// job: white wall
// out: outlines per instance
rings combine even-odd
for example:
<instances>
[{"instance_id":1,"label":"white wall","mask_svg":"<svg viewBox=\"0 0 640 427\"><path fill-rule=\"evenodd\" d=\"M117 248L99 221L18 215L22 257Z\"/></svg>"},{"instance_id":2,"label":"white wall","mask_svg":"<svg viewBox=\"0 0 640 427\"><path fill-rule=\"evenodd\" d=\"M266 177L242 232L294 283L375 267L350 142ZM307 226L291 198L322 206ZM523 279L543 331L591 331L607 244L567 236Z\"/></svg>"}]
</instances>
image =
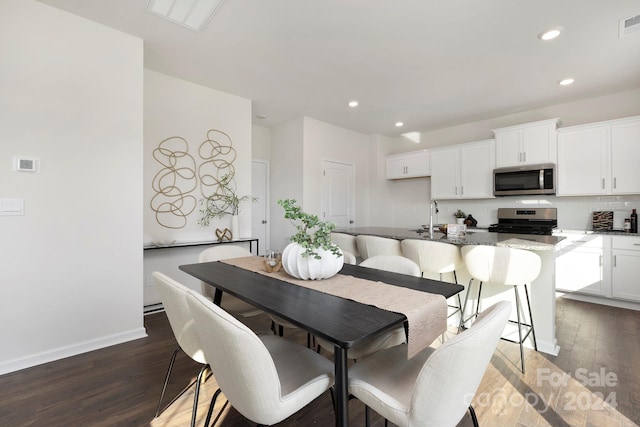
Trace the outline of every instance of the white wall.
<instances>
[{"instance_id":1,"label":"white wall","mask_svg":"<svg viewBox=\"0 0 640 427\"><path fill-rule=\"evenodd\" d=\"M363 224L367 223L369 210L370 154L372 149L369 136L306 117L302 117L288 122L273 129L271 137L271 246L275 249L284 249L289 237L295 230L291 224L283 218L283 210L277 203L278 199L295 198L305 211L319 216L322 204L322 164L323 160L347 163L354 165L355 183L356 223Z\"/></svg>"},{"instance_id":2,"label":"white wall","mask_svg":"<svg viewBox=\"0 0 640 427\"><path fill-rule=\"evenodd\" d=\"M0 216L0 334L2 345L0 356L0 374L144 336L142 312L142 168L143 45L141 40L30 0L5 0L0 3L0 56L2 60L0 83L0 196L25 199L24 216ZM41 159L41 173L11 172L13 155L32 156Z\"/></svg>"},{"instance_id":3,"label":"white wall","mask_svg":"<svg viewBox=\"0 0 640 427\"><path fill-rule=\"evenodd\" d=\"M304 203L303 198L303 118L298 118L280 125L272 129L271 140L271 161L270 165L271 203L270 209L271 227L271 249L282 250L288 242L288 238L295 230L288 220L283 219L284 211L276 202L280 199L295 199L300 203Z\"/></svg>"},{"instance_id":4,"label":"white wall","mask_svg":"<svg viewBox=\"0 0 640 427\"><path fill-rule=\"evenodd\" d=\"M252 152L252 159L270 160L271 156L271 129L262 126L252 125L252 144L251 148Z\"/></svg>"},{"instance_id":5,"label":"white wall","mask_svg":"<svg viewBox=\"0 0 640 427\"><path fill-rule=\"evenodd\" d=\"M370 168L368 154L371 149L369 136L310 118L304 117L304 142L303 167L304 175L303 188L304 210L320 216L322 207L322 193L323 161L333 161L352 165L355 177L355 220L357 224L363 221L363 216L369 205L369 172Z\"/></svg>"},{"instance_id":6,"label":"white wall","mask_svg":"<svg viewBox=\"0 0 640 427\"><path fill-rule=\"evenodd\" d=\"M176 241L181 242L209 241L216 240L215 229L231 228L229 216L213 220L208 228L199 225L202 195L198 170L203 161L200 155L200 145L210 137L221 147L217 158L232 162L231 169L219 162L225 173L234 171L237 196L251 195L251 163L252 153L251 100L198 85L149 70L144 70L145 93L144 98L144 242ZM178 270L178 265L197 262L197 255L204 248L157 249L145 251L144 274L144 305L160 302L151 277L152 271L158 270L194 289L199 289L201 283L194 278ZM185 213L192 210L185 218L173 215L164 215L159 221L150 206L152 198L157 194L151 183L158 172L168 173L166 181L179 187L184 191L194 189L186 194L183 205L176 197L158 197L161 202L173 203L177 207L184 207ZM171 137L180 137L184 140L174 139L176 147L184 146L190 156L176 158L176 174L172 173L154 157L154 152L163 140ZM251 202L244 202L240 205L239 224L240 237L251 236ZM165 154L156 152L155 156L164 161L169 160ZM229 138L220 133L207 133L212 129L224 132ZM181 166L195 171L195 175L187 175L191 172ZM229 145L234 151L228 151Z\"/></svg>"}]
</instances>

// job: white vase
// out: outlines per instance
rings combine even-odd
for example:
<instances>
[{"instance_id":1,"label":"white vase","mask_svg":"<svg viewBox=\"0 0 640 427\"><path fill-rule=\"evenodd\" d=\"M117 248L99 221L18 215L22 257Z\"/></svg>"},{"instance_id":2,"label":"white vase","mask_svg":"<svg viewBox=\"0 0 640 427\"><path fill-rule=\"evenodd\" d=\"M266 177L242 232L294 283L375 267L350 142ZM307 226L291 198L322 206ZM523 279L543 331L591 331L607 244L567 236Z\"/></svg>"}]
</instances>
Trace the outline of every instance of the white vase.
<instances>
[{"instance_id":1,"label":"white vase","mask_svg":"<svg viewBox=\"0 0 640 427\"><path fill-rule=\"evenodd\" d=\"M238 216L236 215L231 215L231 227L232 239L238 239L240 238L239 231Z\"/></svg>"},{"instance_id":2,"label":"white vase","mask_svg":"<svg viewBox=\"0 0 640 427\"><path fill-rule=\"evenodd\" d=\"M306 280L318 280L332 277L342 269L344 262L344 258L342 254L337 258L331 251L318 248L317 251L321 258L320 260L312 256L303 256L305 249L297 243L291 243L285 247L282 256L282 265L285 271L290 275L296 278Z\"/></svg>"}]
</instances>

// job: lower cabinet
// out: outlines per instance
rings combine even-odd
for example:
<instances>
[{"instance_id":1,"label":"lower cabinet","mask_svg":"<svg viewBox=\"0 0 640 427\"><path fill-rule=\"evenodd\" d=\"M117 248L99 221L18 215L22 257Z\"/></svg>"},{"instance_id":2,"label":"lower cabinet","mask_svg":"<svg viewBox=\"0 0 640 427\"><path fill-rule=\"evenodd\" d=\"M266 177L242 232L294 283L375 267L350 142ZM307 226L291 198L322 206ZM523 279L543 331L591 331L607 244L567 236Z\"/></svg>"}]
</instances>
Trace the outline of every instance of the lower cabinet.
<instances>
[{"instance_id":1,"label":"lower cabinet","mask_svg":"<svg viewBox=\"0 0 640 427\"><path fill-rule=\"evenodd\" d=\"M604 297L613 299L640 302L640 237L634 236L611 236L595 234L579 234L561 234L567 239L561 243L556 251L556 289L559 291Z\"/></svg>"},{"instance_id":2,"label":"lower cabinet","mask_svg":"<svg viewBox=\"0 0 640 427\"><path fill-rule=\"evenodd\" d=\"M611 254L612 258L611 279L612 298L622 299L640 302L640 237L613 236Z\"/></svg>"},{"instance_id":3,"label":"lower cabinet","mask_svg":"<svg viewBox=\"0 0 640 427\"><path fill-rule=\"evenodd\" d=\"M556 289L565 292L574 292L605 297L609 297L608 283L605 279L604 262L604 238L600 235L583 235L567 235L567 240L556 253Z\"/></svg>"}]
</instances>

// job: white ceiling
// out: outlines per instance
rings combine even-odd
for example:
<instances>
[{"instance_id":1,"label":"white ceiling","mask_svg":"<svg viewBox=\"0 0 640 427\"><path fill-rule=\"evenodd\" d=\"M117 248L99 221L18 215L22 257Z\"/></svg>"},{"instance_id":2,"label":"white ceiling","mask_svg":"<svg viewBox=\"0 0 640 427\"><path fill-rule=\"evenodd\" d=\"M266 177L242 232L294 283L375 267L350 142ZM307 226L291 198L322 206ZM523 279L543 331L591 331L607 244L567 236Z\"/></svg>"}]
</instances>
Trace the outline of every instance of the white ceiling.
<instances>
[{"instance_id":1,"label":"white ceiling","mask_svg":"<svg viewBox=\"0 0 640 427\"><path fill-rule=\"evenodd\" d=\"M254 0L226 0L203 32L197 33L145 12L146 0L40 0L45 3L145 39L144 67L253 100L253 111L255 124L269 127L302 115L367 134L397 135L404 132L431 130L600 95L640 87L640 33L624 38L618 38L619 20L640 14L639 0ZM561 25L565 30L558 39L545 43L536 38L542 29ZM569 75L577 80L572 86L562 87L556 83ZM357 99L361 105L353 111L346 106L350 99ZM406 123L401 129L394 126L396 120Z\"/></svg>"}]
</instances>

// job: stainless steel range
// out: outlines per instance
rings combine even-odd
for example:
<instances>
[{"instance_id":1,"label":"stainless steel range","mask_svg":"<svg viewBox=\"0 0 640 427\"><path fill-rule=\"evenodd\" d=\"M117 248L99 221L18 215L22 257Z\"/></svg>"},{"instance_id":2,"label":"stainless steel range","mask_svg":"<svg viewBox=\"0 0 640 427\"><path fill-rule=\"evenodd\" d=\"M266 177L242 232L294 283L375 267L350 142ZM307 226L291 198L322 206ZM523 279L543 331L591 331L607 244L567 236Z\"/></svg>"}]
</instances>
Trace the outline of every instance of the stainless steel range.
<instances>
[{"instance_id":1,"label":"stainless steel range","mask_svg":"<svg viewBox=\"0 0 640 427\"><path fill-rule=\"evenodd\" d=\"M551 235L553 231L557 226L557 208L498 208L498 223L489 226L489 232L545 235Z\"/></svg>"}]
</instances>

